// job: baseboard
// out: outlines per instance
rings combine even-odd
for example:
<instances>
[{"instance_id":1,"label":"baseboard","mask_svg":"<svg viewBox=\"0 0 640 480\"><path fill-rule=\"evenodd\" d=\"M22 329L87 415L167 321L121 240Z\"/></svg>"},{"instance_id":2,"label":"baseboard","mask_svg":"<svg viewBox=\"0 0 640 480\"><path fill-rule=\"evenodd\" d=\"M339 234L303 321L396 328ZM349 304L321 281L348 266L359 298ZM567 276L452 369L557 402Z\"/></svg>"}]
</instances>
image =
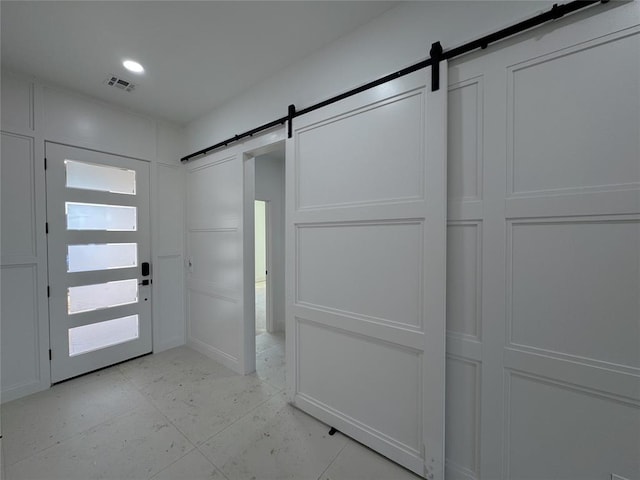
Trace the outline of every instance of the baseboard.
<instances>
[{"instance_id":1,"label":"baseboard","mask_svg":"<svg viewBox=\"0 0 640 480\"><path fill-rule=\"evenodd\" d=\"M10 387L1 391L0 395L0 399L1 403L5 403L42 391L46 390L50 388L50 384L44 384L41 382L31 382L24 384Z\"/></svg>"},{"instance_id":2,"label":"baseboard","mask_svg":"<svg viewBox=\"0 0 640 480\"><path fill-rule=\"evenodd\" d=\"M196 339L188 339L187 346L222 364L228 368L240 374L243 374L238 359L216 348L206 344Z\"/></svg>"},{"instance_id":3,"label":"baseboard","mask_svg":"<svg viewBox=\"0 0 640 480\"><path fill-rule=\"evenodd\" d=\"M178 337L159 343L154 344L153 353L159 353L163 351L182 346L186 345L184 337Z\"/></svg>"},{"instance_id":4,"label":"baseboard","mask_svg":"<svg viewBox=\"0 0 640 480\"><path fill-rule=\"evenodd\" d=\"M476 473L469 469L461 466L447 459L445 463L445 478L448 480L478 480Z\"/></svg>"}]
</instances>

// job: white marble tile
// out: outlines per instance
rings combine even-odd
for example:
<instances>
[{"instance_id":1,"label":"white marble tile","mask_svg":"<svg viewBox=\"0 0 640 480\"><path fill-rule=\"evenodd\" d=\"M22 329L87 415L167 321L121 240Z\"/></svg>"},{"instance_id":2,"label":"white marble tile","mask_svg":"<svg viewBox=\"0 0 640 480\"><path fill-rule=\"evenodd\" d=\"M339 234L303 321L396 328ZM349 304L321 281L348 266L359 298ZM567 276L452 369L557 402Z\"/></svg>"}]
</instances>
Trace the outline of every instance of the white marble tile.
<instances>
[{"instance_id":1,"label":"white marble tile","mask_svg":"<svg viewBox=\"0 0 640 480\"><path fill-rule=\"evenodd\" d=\"M268 399L278 391L274 388L261 381L254 375L236 375L228 377L211 378L198 382L189 383L183 387L152 400L159 410L171 420L175 426L195 444L203 442L247 413Z\"/></svg>"},{"instance_id":2,"label":"white marble tile","mask_svg":"<svg viewBox=\"0 0 640 480\"><path fill-rule=\"evenodd\" d=\"M422 478L409 471L371 450L354 441L350 440L346 446L331 465L322 476L320 480L419 480Z\"/></svg>"},{"instance_id":3,"label":"white marble tile","mask_svg":"<svg viewBox=\"0 0 640 480\"><path fill-rule=\"evenodd\" d=\"M256 375L262 380L273 386L279 390L284 390L286 387L286 371L284 347L276 345L256 355Z\"/></svg>"},{"instance_id":4,"label":"white marble tile","mask_svg":"<svg viewBox=\"0 0 640 480\"><path fill-rule=\"evenodd\" d=\"M10 465L107 420L132 410L147 403L145 399L131 383L118 371L112 368L91 374L56 385L48 390L2 405L2 424L6 464Z\"/></svg>"},{"instance_id":5,"label":"white marble tile","mask_svg":"<svg viewBox=\"0 0 640 480\"><path fill-rule=\"evenodd\" d=\"M347 439L339 433L333 436L328 435L329 427L287 404L282 395L277 395L198 448L231 480L290 479L300 480L317 479L346 444Z\"/></svg>"},{"instance_id":6,"label":"white marble tile","mask_svg":"<svg viewBox=\"0 0 640 480\"><path fill-rule=\"evenodd\" d=\"M31 457L7 467L7 477L13 480L41 480L144 479L149 478L183 456L194 446L168 422L166 418L151 406L145 406L104 423L53 446Z\"/></svg>"},{"instance_id":7,"label":"white marble tile","mask_svg":"<svg viewBox=\"0 0 640 480\"><path fill-rule=\"evenodd\" d=\"M186 455L175 462L160 472L156 475L152 477L152 480L224 480L224 476L217 470L213 464L196 449L194 449Z\"/></svg>"},{"instance_id":8,"label":"white marble tile","mask_svg":"<svg viewBox=\"0 0 640 480\"><path fill-rule=\"evenodd\" d=\"M256 335L266 332L266 281L261 282L256 282L255 287L255 325Z\"/></svg>"},{"instance_id":9,"label":"white marble tile","mask_svg":"<svg viewBox=\"0 0 640 480\"><path fill-rule=\"evenodd\" d=\"M118 366L119 370L145 395L153 397L159 397L178 389L187 387L191 384L198 383L211 378L216 378L236 375L236 373L211 359L187 347L178 347L161 353L147 356L124 363Z\"/></svg>"},{"instance_id":10,"label":"white marble tile","mask_svg":"<svg viewBox=\"0 0 640 480\"><path fill-rule=\"evenodd\" d=\"M284 353L285 343L285 336L283 332L279 332L277 333L263 333L256 336L256 352L260 353L275 346L280 346Z\"/></svg>"}]
</instances>

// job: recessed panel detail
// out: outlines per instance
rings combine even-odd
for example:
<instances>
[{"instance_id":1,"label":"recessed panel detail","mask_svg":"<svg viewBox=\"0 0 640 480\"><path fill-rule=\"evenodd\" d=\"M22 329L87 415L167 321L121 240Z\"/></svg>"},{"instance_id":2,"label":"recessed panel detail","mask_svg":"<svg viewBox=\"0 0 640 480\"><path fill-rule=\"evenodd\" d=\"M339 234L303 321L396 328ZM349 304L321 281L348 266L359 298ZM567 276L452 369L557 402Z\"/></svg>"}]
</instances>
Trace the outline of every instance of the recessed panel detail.
<instances>
[{"instance_id":1,"label":"recessed panel detail","mask_svg":"<svg viewBox=\"0 0 640 480\"><path fill-rule=\"evenodd\" d=\"M298 177L297 206L302 209L344 205L373 204L424 198L424 96L421 92L375 106L311 127L300 132L297 139L296 172Z\"/></svg>"},{"instance_id":2,"label":"recessed panel detail","mask_svg":"<svg viewBox=\"0 0 640 480\"><path fill-rule=\"evenodd\" d=\"M446 442L445 448L447 461L477 474L479 459L480 383L479 372L481 366L477 363L448 355L446 362L446 432L445 436Z\"/></svg>"},{"instance_id":3,"label":"recessed panel detail","mask_svg":"<svg viewBox=\"0 0 640 480\"><path fill-rule=\"evenodd\" d=\"M512 135L512 174L510 191L514 193L524 192L587 188L640 183L638 132L640 128L640 54L640 35L637 34L520 67L511 72L509 124ZM615 78L615 87L606 95L602 87L610 83Z\"/></svg>"},{"instance_id":4,"label":"recessed panel detail","mask_svg":"<svg viewBox=\"0 0 640 480\"><path fill-rule=\"evenodd\" d=\"M609 478L612 471L633 478L640 467L638 452L640 448L640 409L633 405L568 386L511 373L508 382L508 411L506 428L508 443L505 448L508 468L504 478L517 479L568 479Z\"/></svg>"},{"instance_id":5,"label":"recessed panel detail","mask_svg":"<svg viewBox=\"0 0 640 480\"><path fill-rule=\"evenodd\" d=\"M447 228L447 330L453 333L475 337L480 337L481 291L481 249L480 222L470 223L450 223Z\"/></svg>"},{"instance_id":6,"label":"recessed panel detail","mask_svg":"<svg viewBox=\"0 0 640 480\"><path fill-rule=\"evenodd\" d=\"M298 273L297 302L304 303L345 313L360 315L374 319L418 327L422 325L423 243L423 223L411 223L344 224L304 227L298 229Z\"/></svg>"},{"instance_id":7,"label":"recessed panel detail","mask_svg":"<svg viewBox=\"0 0 640 480\"><path fill-rule=\"evenodd\" d=\"M511 224L510 287L510 326L512 343L608 362L636 367L640 366L640 304L638 300L640 289L640 220L619 221L615 220L576 221Z\"/></svg>"},{"instance_id":8,"label":"recessed panel detail","mask_svg":"<svg viewBox=\"0 0 640 480\"><path fill-rule=\"evenodd\" d=\"M477 200L481 198L482 175L482 85L479 79L450 88L448 95L448 139L447 150L448 164L447 178L448 182L447 191L449 199L453 201L462 201Z\"/></svg>"},{"instance_id":9,"label":"recessed panel detail","mask_svg":"<svg viewBox=\"0 0 640 480\"><path fill-rule=\"evenodd\" d=\"M346 334L314 324L298 322L298 360L299 392L358 422L366 428L385 433L390 439L416 451L421 449L421 390L421 356L416 352L389 344L373 342L358 336ZM347 396L342 392L351 392Z\"/></svg>"}]
</instances>

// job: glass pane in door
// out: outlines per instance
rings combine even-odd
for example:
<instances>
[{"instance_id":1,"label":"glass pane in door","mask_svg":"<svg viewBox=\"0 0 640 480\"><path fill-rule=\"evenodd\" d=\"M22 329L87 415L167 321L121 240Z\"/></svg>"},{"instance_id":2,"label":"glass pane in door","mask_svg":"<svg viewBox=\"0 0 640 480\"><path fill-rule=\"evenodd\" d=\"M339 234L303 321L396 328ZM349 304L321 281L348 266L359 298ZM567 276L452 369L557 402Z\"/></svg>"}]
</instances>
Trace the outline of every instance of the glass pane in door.
<instances>
[{"instance_id":1,"label":"glass pane in door","mask_svg":"<svg viewBox=\"0 0 640 480\"><path fill-rule=\"evenodd\" d=\"M73 188L99 191L122 194L136 195L136 172L132 170L110 166L87 163L67 159L64 163L66 170L66 188Z\"/></svg>"},{"instance_id":2,"label":"glass pane in door","mask_svg":"<svg viewBox=\"0 0 640 480\"><path fill-rule=\"evenodd\" d=\"M138 263L137 258L137 254L138 248L137 243L112 243L104 244L67 245L67 272L81 272L136 267Z\"/></svg>"},{"instance_id":3,"label":"glass pane in door","mask_svg":"<svg viewBox=\"0 0 640 480\"><path fill-rule=\"evenodd\" d=\"M134 315L86 325L69 329L69 356L74 356L94 351L139 338L139 319L138 314Z\"/></svg>"},{"instance_id":4,"label":"glass pane in door","mask_svg":"<svg viewBox=\"0 0 640 480\"><path fill-rule=\"evenodd\" d=\"M78 286L68 288L68 314L75 314L130 304L138 302L138 279L128 279L126 280L109 282L98 284Z\"/></svg>"},{"instance_id":5,"label":"glass pane in door","mask_svg":"<svg viewBox=\"0 0 640 480\"><path fill-rule=\"evenodd\" d=\"M70 202L65 202L65 206L67 225L67 230L92 230L115 231L137 231L137 208L132 206L112 205L97 204Z\"/></svg>"}]
</instances>

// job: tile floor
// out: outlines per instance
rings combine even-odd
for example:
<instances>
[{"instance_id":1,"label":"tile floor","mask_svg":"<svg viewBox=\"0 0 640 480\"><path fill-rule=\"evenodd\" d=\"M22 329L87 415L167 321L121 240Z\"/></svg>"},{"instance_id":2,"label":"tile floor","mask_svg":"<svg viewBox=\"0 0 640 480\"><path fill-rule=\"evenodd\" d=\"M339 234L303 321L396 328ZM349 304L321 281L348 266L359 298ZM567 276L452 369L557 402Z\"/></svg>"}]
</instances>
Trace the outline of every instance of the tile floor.
<instances>
[{"instance_id":1,"label":"tile floor","mask_svg":"<svg viewBox=\"0 0 640 480\"><path fill-rule=\"evenodd\" d=\"M256 335L258 335L266 332L266 281L261 282L255 282L255 310L256 320L255 325Z\"/></svg>"},{"instance_id":2,"label":"tile floor","mask_svg":"<svg viewBox=\"0 0 640 480\"><path fill-rule=\"evenodd\" d=\"M262 333L257 338L257 374L241 376L185 346L137 359L57 385L47 391L2 405L2 469L6 480L88 480L92 479L221 480L293 479L298 480L399 480L420 478L340 434L329 436L327 426L287 404L284 397L284 337Z\"/></svg>"}]
</instances>

